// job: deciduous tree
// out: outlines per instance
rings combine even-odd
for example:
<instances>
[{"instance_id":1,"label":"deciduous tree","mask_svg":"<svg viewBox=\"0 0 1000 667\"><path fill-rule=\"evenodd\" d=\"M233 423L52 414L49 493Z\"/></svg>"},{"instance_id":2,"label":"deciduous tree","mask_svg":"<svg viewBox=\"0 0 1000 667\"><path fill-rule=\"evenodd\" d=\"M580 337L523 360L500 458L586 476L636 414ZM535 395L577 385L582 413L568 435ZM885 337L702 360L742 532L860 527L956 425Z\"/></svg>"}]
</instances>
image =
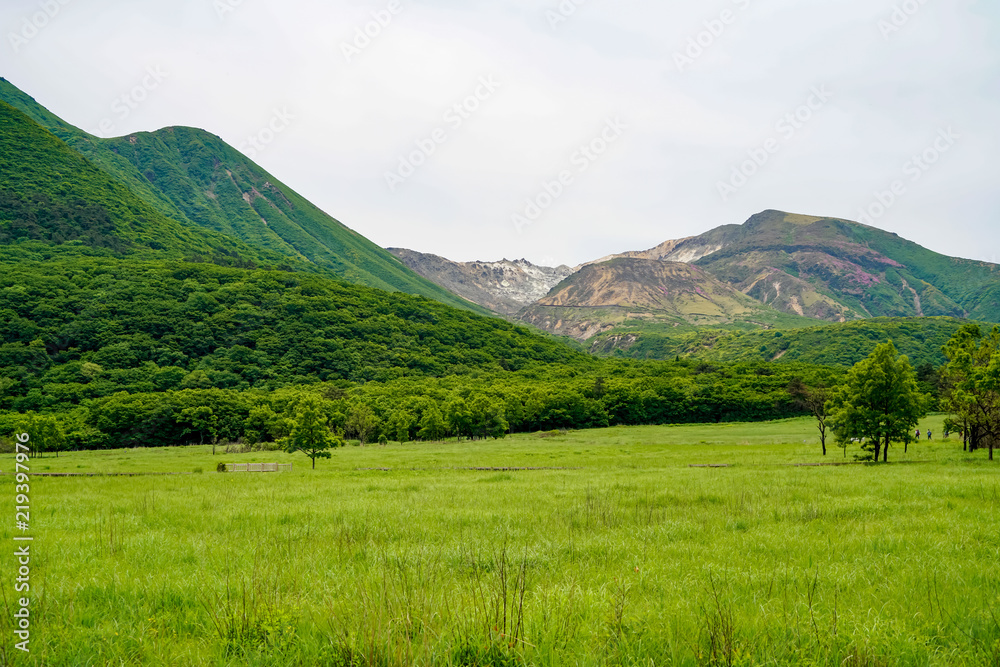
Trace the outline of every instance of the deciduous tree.
<instances>
[{"instance_id":1,"label":"deciduous tree","mask_svg":"<svg viewBox=\"0 0 1000 667\"><path fill-rule=\"evenodd\" d=\"M822 452L825 457L828 451L826 445L828 426L828 417L827 404L831 397L831 391L827 386L817 385L813 387L806 385L802 378L794 378L790 384L788 390L797 406L813 415L817 420L817 424L821 439Z\"/></svg>"},{"instance_id":2,"label":"deciduous tree","mask_svg":"<svg viewBox=\"0 0 1000 667\"><path fill-rule=\"evenodd\" d=\"M504 437L509 427L504 415L504 404L498 400L484 395L479 395L472 400L469 411L471 423L471 429L474 436L483 439L490 437L497 439Z\"/></svg>"},{"instance_id":3,"label":"deciduous tree","mask_svg":"<svg viewBox=\"0 0 1000 667\"><path fill-rule=\"evenodd\" d=\"M184 425L184 434L194 434L200 438L200 444L204 445L205 435L212 437L213 447L212 454L215 455L215 442L218 431L218 420L212 408L207 406L197 406L183 409L177 422Z\"/></svg>"},{"instance_id":4,"label":"deciduous tree","mask_svg":"<svg viewBox=\"0 0 1000 667\"><path fill-rule=\"evenodd\" d=\"M54 417L46 415L30 414L25 417L23 430L29 434L33 454L43 454L49 452L55 452L58 458L58 453L63 449L66 443L66 437L61 423Z\"/></svg>"},{"instance_id":5,"label":"deciduous tree","mask_svg":"<svg viewBox=\"0 0 1000 667\"><path fill-rule=\"evenodd\" d=\"M1000 435L1000 327L994 327L988 335L984 335L978 324L967 324L946 344L945 353L949 362L944 372L948 387L945 402L948 408L971 435L971 446L974 450L984 439L989 449L989 459L993 461L993 449Z\"/></svg>"},{"instance_id":6,"label":"deciduous tree","mask_svg":"<svg viewBox=\"0 0 1000 667\"><path fill-rule=\"evenodd\" d=\"M375 433L378 427L378 421L372 409L366 404L359 404L352 407L348 416L346 423L346 431L358 438L362 445L365 445Z\"/></svg>"},{"instance_id":7,"label":"deciduous tree","mask_svg":"<svg viewBox=\"0 0 1000 667\"><path fill-rule=\"evenodd\" d=\"M425 409L420 422L420 429L417 436L422 440L429 441L434 441L439 440L445 436L447 431L443 415L437 406L431 405Z\"/></svg>"},{"instance_id":8,"label":"deciduous tree","mask_svg":"<svg viewBox=\"0 0 1000 667\"><path fill-rule=\"evenodd\" d=\"M295 426L286 443L286 449L289 453L302 452L311 458L313 470L318 458L331 458L330 448L343 446L343 441L332 433L329 426L327 417L316 399L307 398L300 403L296 412Z\"/></svg>"},{"instance_id":9,"label":"deciduous tree","mask_svg":"<svg viewBox=\"0 0 1000 667\"><path fill-rule=\"evenodd\" d=\"M387 426L388 434L396 439L401 444L410 441L410 430L414 424L415 420L414 416L406 410L399 409L393 412L388 421Z\"/></svg>"},{"instance_id":10,"label":"deciduous tree","mask_svg":"<svg viewBox=\"0 0 1000 667\"><path fill-rule=\"evenodd\" d=\"M465 400L461 398L456 398L447 405L447 421L449 429L459 440L464 436L471 437L473 428L472 415Z\"/></svg>"},{"instance_id":11,"label":"deciduous tree","mask_svg":"<svg viewBox=\"0 0 1000 667\"><path fill-rule=\"evenodd\" d=\"M926 415L929 398L919 391L914 370L906 357L901 356L891 341L881 345L865 360L855 365L848 373L843 385L835 391L827 408L830 412L829 420L835 435L841 440L865 439L877 462L881 452L883 461L887 461L889 445L894 442L909 443L913 437L912 433L922 417Z\"/></svg>"}]
</instances>

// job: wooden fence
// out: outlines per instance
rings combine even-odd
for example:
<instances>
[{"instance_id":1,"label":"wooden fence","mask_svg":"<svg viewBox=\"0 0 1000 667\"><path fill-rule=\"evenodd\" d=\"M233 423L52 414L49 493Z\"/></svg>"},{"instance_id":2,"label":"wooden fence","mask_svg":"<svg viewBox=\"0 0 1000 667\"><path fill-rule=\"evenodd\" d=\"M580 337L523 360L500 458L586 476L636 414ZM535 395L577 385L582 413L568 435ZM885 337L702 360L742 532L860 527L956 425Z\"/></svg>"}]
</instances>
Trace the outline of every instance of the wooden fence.
<instances>
[{"instance_id":1,"label":"wooden fence","mask_svg":"<svg viewBox=\"0 0 1000 667\"><path fill-rule=\"evenodd\" d=\"M219 467L221 472L257 472L261 473L272 472L292 472L292 464L264 463L242 463L240 464L223 464Z\"/></svg>"}]
</instances>

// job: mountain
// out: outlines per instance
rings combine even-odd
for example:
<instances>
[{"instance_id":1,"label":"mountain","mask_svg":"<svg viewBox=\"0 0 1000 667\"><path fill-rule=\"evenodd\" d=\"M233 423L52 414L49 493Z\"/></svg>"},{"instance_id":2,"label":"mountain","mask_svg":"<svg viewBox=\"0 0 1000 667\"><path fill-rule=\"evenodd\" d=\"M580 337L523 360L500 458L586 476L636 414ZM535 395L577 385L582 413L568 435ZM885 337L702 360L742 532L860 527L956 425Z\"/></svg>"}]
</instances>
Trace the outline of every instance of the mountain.
<instances>
[{"instance_id":1,"label":"mountain","mask_svg":"<svg viewBox=\"0 0 1000 667\"><path fill-rule=\"evenodd\" d=\"M455 262L436 255L389 247L389 251L415 272L451 292L502 315L511 316L543 297L555 286L571 274L573 270L566 266L548 267L537 266L523 259L510 261L505 259L497 262Z\"/></svg>"},{"instance_id":2,"label":"mountain","mask_svg":"<svg viewBox=\"0 0 1000 667\"><path fill-rule=\"evenodd\" d=\"M545 330L583 340L618 327L652 323L677 327L741 324L769 328L779 323L790 323L805 318L789 317L756 301L697 266L681 263L642 259L619 258L597 264L587 265L560 283L547 295L519 313L518 318Z\"/></svg>"},{"instance_id":3,"label":"mountain","mask_svg":"<svg viewBox=\"0 0 1000 667\"><path fill-rule=\"evenodd\" d=\"M188 127L101 141L59 121L26 98L18 101L30 114L0 100L0 439L22 430L25 413L41 414L65 433L64 446L74 449L167 446L213 438L271 449L287 435L302 401L317 402L330 426L361 442L435 440L445 436L495 438L515 432L636 424L777 419L800 414L786 390L793 377L826 377L828 370L797 365L773 370L754 363L707 369L697 361L650 363L594 358L569 342L496 317L486 317L398 289L426 284L400 262L316 210L214 137ZM556 277L523 262L494 267L511 287L514 267L525 277L518 289L540 293ZM348 282L344 278L398 288L394 291ZM698 268L678 266L696 281Z\"/></svg>"},{"instance_id":4,"label":"mountain","mask_svg":"<svg viewBox=\"0 0 1000 667\"><path fill-rule=\"evenodd\" d=\"M155 254L177 258L193 255L209 258L225 258L228 264L280 262L281 255L261 250L222 234L186 225L164 215L137 197L126 187L98 168L20 111L0 100L0 241L9 253L30 246L32 241L57 250L63 245L88 248L93 252L108 254Z\"/></svg>"},{"instance_id":5,"label":"mountain","mask_svg":"<svg viewBox=\"0 0 1000 667\"><path fill-rule=\"evenodd\" d=\"M726 225L694 237L668 241L648 250L620 253L584 265L546 297L519 313L519 318L547 330L590 341L593 351L643 355L654 349L672 357L677 350L676 328L688 325L746 329L748 324L761 328L803 328L822 321L843 323L879 317L945 317L1000 322L1000 267L993 264L943 256L891 233L846 220L792 214L770 210L754 216L742 225ZM680 273L677 265L690 267L698 272ZM680 279L682 283L670 288L668 282ZM676 302L676 294L689 295Z\"/></svg>"},{"instance_id":6,"label":"mountain","mask_svg":"<svg viewBox=\"0 0 1000 667\"><path fill-rule=\"evenodd\" d=\"M745 224L719 227L700 236L669 242L638 255L661 261L686 261L698 266L750 296L781 311L829 321L845 321L875 317L946 316L992 321L1000 320L1000 267L993 264L943 256L889 232L846 220L791 214L770 210L751 217Z\"/></svg>"},{"instance_id":7,"label":"mountain","mask_svg":"<svg viewBox=\"0 0 1000 667\"><path fill-rule=\"evenodd\" d=\"M488 312L412 272L394 256L320 210L217 136L196 128L174 127L111 139L100 139L68 124L4 79L0 79L0 99L15 107L49 131L163 217L180 222L185 227L207 229L240 240L249 246L326 270L350 282L387 290L418 294L483 314Z\"/></svg>"},{"instance_id":8,"label":"mountain","mask_svg":"<svg viewBox=\"0 0 1000 667\"><path fill-rule=\"evenodd\" d=\"M691 263L722 248L722 244L717 242L706 234L704 238L689 237L683 239L667 241L651 249L643 251L630 251L607 256L600 259L585 263L578 268L592 264L596 264L616 259L641 259L663 261L671 261L685 263Z\"/></svg>"},{"instance_id":9,"label":"mountain","mask_svg":"<svg viewBox=\"0 0 1000 667\"><path fill-rule=\"evenodd\" d=\"M690 334L693 327L713 327L692 348L706 352L722 336L746 330L802 329L826 322L846 323L869 319L938 317L1000 322L1000 267L993 264L943 256L888 232L846 220L793 214L771 210L755 215L741 225L724 225L698 236L667 241L651 249L613 255L581 265L545 295L517 312L516 318L547 331L590 342L592 351L643 357L655 352L664 358L688 352L677 336ZM394 251L421 274L496 311L509 315L516 303L497 297L504 280L517 289L518 283L509 279L505 263L456 263L431 255ZM919 348L922 358L938 357L938 350ZM772 357L789 354L785 348L772 353ZM861 330L849 327L844 330L858 336ZM768 350L767 340L755 347ZM530 295L522 291L521 304Z\"/></svg>"}]
</instances>

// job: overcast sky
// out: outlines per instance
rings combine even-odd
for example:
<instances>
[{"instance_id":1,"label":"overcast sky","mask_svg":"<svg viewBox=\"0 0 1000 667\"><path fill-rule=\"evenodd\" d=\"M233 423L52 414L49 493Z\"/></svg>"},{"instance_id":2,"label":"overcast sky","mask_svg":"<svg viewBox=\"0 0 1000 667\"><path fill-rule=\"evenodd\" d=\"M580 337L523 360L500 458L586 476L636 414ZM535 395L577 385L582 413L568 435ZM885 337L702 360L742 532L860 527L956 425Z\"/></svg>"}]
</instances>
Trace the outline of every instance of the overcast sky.
<instances>
[{"instance_id":1,"label":"overcast sky","mask_svg":"<svg viewBox=\"0 0 1000 667\"><path fill-rule=\"evenodd\" d=\"M0 73L68 122L104 137L179 124L205 128L240 148L278 178L340 220L382 246L400 246L462 260L525 257L539 263L576 264L614 252L639 249L737 222L768 208L866 221L946 254L995 261L1000 252L1000 3L992 0L161 0L2 0Z\"/></svg>"}]
</instances>

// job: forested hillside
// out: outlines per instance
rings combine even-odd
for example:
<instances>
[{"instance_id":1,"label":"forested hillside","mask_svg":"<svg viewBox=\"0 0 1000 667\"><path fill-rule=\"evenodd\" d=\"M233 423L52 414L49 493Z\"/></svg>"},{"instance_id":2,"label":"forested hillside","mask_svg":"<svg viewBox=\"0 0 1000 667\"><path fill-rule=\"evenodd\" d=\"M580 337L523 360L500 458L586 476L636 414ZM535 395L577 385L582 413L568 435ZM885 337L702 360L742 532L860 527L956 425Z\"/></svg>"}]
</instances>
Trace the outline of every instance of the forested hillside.
<instances>
[{"instance_id":1,"label":"forested hillside","mask_svg":"<svg viewBox=\"0 0 1000 667\"><path fill-rule=\"evenodd\" d=\"M793 377L813 378L826 372L813 367L784 366L776 371L765 364L712 366L696 362L661 363L600 360L573 349L563 342L495 318L485 318L422 298L345 284L310 274L227 268L207 263L122 261L116 258L68 257L6 265L0 276L0 385L3 410L14 412L0 421L0 435L14 430L22 413L50 414L62 423L72 447L177 445L204 437L191 420L192 411L210 410L212 437L273 441L287 434L290 415L303 395L321 396L332 423L349 436L368 440L500 436L511 431L631 424L771 419L799 413L785 389Z\"/></svg>"},{"instance_id":2,"label":"forested hillside","mask_svg":"<svg viewBox=\"0 0 1000 667\"><path fill-rule=\"evenodd\" d=\"M7 245L22 241L42 241L55 247L74 240L85 246L107 250L119 255L155 251L164 256L198 255L223 259L226 263L281 261L279 255L256 249L236 239L207 230L193 229L163 215L136 197L131 192L13 107L0 101L0 243Z\"/></svg>"},{"instance_id":3,"label":"forested hillside","mask_svg":"<svg viewBox=\"0 0 1000 667\"><path fill-rule=\"evenodd\" d=\"M521 369L537 363L592 365L592 359L560 342L499 319L480 317L424 298L350 285L307 274L242 270L195 263L124 262L112 259L63 258L8 266L0 275L0 337L0 375L8 379L3 408L37 410L80 402L119 391L146 392L185 388L272 389L286 385L335 380L361 382L415 375L444 375Z\"/></svg>"},{"instance_id":4,"label":"forested hillside","mask_svg":"<svg viewBox=\"0 0 1000 667\"><path fill-rule=\"evenodd\" d=\"M451 293L411 271L393 255L331 217L216 136L198 128L176 127L110 139L97 138L63 121L7 81L0 78L0 99L22 111L35 123L48 130L123 189L159 214L158 219L169 219L190 228L220 233L288 262L308 263L350 282L383 289L423 295L454 306L486 314L486 310ZM34 137L24 145L33 145Z\"/></svg>"},{"instance_id":5,"label":"forested hillside","mask_svg":"<svg viewBox=\"0 0 1000 667\"><path fill-rule=\"evenodd\" d=\"M707 328L678 332L663 328L650 327L619 330L592 340L591 351L598 354L637 359L672 359L679 356L724 363L766 361L785 363L798 362L819 365L849 367L866 358L878 344L891 340L917 366L929 364L936 367L945 363L943 347L965 322L956 318L930 317L926 318L882 318L793 329L740 331L721 328Z\"/></svg>"}]
</instances>

